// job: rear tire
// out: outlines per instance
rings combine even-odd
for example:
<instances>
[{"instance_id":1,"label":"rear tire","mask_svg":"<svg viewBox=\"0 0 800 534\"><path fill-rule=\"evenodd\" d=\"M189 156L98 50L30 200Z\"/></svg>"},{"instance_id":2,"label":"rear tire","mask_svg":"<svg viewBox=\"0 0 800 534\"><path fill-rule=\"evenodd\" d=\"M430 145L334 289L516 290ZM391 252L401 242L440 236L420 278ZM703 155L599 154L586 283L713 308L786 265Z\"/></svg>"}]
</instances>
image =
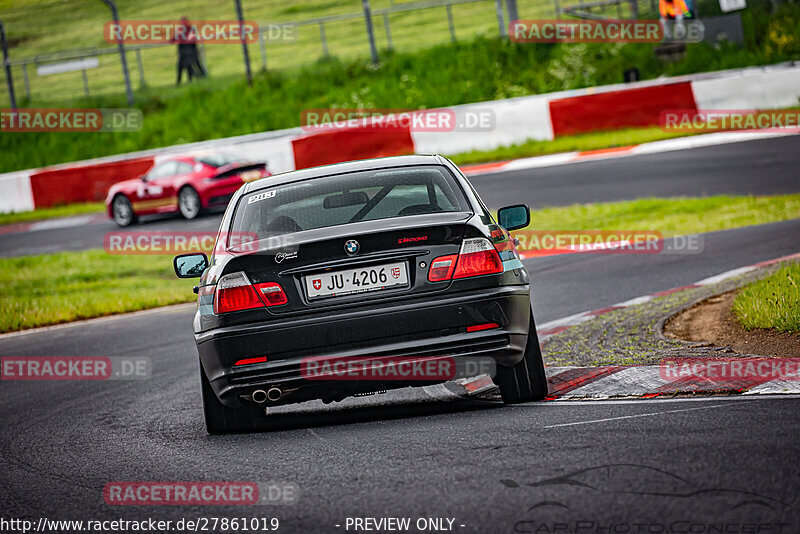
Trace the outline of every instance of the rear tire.
<instances>
[{"instance_id":1,"label":"rear tire","mask_svg":"<svg viewBox=\"0 0 800 534\"><path fill-rule=\"evenodd\" d=\"M531 313L528 338L522 360L513 366L502 366L498 365L496 375L493 380L499 388L503 401L507 404L541 400L548 395L548 387L538 337L532 311Z\"/></svg>"},{"instance_id":2,"label":"rear tire","mask_svg":"<svg viewBox=\"0 0 800 534\"><path fill-rule=\"evenodd\" d=\"M259 411L256 407L247 405L237 408L229 408L221 403L212 388L201 364L200 369L203 407L207 432L211 434L220 434L250 431L256 429L259 418Z\"/></svg>"},{"instance_id":3,"label":"rear tire","mask_svg":"<svg viewBox=\"0 0 800 534\"><path fill-rule=\"evenodd\" d=\"M119 194L114 197L111 205L113 218L116 224L121 227L126 227L136 222L136 215L129 199L124 194Z\"/></svg>"},{"instance_id":4,"label":"rear tire","mask_svg":"<svg viewBox=\"0 0 800 534\"><path fill-rule=\"evenodd\" d=\"M202 204L198 193L192 186L185 186L180 189L178 196L179 211L184 218L188 220L192 220L198 217L202 211Z\"/></svg>"}]
</instances>

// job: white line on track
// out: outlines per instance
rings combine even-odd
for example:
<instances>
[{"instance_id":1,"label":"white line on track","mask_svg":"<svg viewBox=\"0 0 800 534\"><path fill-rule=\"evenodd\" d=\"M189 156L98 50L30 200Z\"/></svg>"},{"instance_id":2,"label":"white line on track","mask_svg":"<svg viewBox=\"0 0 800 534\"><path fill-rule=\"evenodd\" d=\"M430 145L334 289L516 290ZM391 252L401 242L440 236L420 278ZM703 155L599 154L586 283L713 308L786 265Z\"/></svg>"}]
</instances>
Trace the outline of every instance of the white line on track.
<instances>
[{"instance_id":1,"label":"white line on track","mask_svg":"<svg viewBox=\"0 0 800 534\"><path fill-rule=\"evenodd\" d=\"M80 320L64 323L33 328L0 334L0 340L5 338L16 337L31 334L82 326L92 325L92 324L118 320L138 316L179 311L196 307L196 302L185 303L170 305L131 312L126 312L94 318Z\"/></svg>"},{"instance_id":2,"label":"white line on track","mask_svg":"<svg viewBox=\"0 0 800 534\"><path fill-rule=\"evenodd\" d=\"M724 407L725 403L708 406L703 406L697 407L646 413L615 417L584 421L557 424L544 426L543 428L554 428L590 424L636 418L663 415L674 413L702 410Z\"/></svg>"},{"instance_id":3,"label":"white line on track","mask_svg":"<svg viewBox=\"0 0 800 534\"><path fill-rule=\"evenodd\" d=\"M540 408L544 406L551 407L599 405L608 406L606 405L652 404L679 403L693 403L714 401L719 402L728 402L762 400L800 399L800 394L770 394L768 395L761 395L756 399L752 397L745 398L740 395L715 395L684 397L673 398L669 397L640 398L590 399L575 398L557 399L543 403L516 404L512 407L523 407L535 406Z\"/></svg>"}]
</instances>

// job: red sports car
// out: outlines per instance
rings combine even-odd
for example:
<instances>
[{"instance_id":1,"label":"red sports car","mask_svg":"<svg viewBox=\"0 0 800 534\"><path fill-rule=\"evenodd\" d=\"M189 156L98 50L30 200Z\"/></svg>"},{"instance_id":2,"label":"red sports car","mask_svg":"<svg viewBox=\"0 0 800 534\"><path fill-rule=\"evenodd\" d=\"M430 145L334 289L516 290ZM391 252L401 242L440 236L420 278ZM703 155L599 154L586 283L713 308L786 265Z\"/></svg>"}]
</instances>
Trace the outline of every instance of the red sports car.
<instances>
[{"instance_id":1,"label":"red sports car","mask_svg":"<svg viewBox=\"0 0 800 534\"><path fill-rule=\"evenodd\" d=\"M211 153L207 154L172 157L157 162L144 176L119 182L110 187L106 200L108 214L120 226L127 226L135 222L140 215L162 214L178 212L187 219L194 219L205 210L226 206L232 196L243 183L271 175L264 162L247 161L237 156L224 153Z\"/></svg>"}]
</instances>

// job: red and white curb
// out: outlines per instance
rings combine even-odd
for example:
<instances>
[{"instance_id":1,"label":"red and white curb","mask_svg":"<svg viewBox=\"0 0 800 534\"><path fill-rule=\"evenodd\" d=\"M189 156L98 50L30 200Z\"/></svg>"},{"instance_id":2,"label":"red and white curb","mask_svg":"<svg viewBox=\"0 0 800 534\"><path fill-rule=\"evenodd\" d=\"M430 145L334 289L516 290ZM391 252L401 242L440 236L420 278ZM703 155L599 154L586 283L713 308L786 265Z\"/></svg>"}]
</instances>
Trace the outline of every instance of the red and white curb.
<instances>
[{"instance_id":1,"label":"red and white curb","mask_svg":"<svg viewBox=\"0 0 800 534\"><path fill-rule=\"evenodd\" d=\"M462 171L468 176L472 176L556 166L595 160L605 159L682 150L760 139L800 134L800 128L792 128L778 132L753 130L730 132L719 132L651 142L635 145L586 151L576 151L497 162L461 166Z\"/></svg>"},{"instance_id":2,"label":"red and white curb","mask_svg":"<svg viewBox=\"0 0 800 534\"><path fill-rule=\"evenodd\" d=\"M11 234L68 228L83 226L89 224L95 224L111 221L105 214L92 214L83 216L61 217L36 221L0 225L0 234Z\"/></svg>"},{"instance_id":3,"label":"red and white curb","mask_svg":"<svg viewBox=\"0 0 800 534\"><path fill-rule=\"evenodd\" d=\"M739 378L712 378L701 376L668 380L661 365L648 366L546 367L549 390L548 400L595 399L618 397L654 397L677 394L728 392L737 392L749 395L758 394L800 394L800 380L754 376ZM543 324L537 330L541 341L567 329L609 312L642 303L683 290L710 285L780 262L800 259L800 252L735 269L704 279L692 284L643 296L600 309L584 312ZM459 381L465 389L464 396L476 396L495 389L494 384L487 375Z\"/></svg>"},{"instance_id":4,"label":"red and white curb","mask_svg":"<svg viewBox=\"0 0 800 534\"><path fill-rule=\"evenodd\" d=\"M746 395L769 394L800 394L800 376L795 379L760 376L756 373L732 378L710 377L700 375L668 379L669 368L654 365L648 366L555 367L546 368L549 393L545 400L605 399L619 397L631 397L652 398L680 394L740 393ZM458 382L465 390L459 397L472 397L481 395L498 389L489 376L484 376ZM794 370L799 366L795 358L792 363Z\"/></svg>"},{"instance_id":5,"label":"red and white curb","mask_svg":"<svg viewBox=\"0 0 800 534\"><path fill-rule=\"evenodd\" d=\"M710 285L747 273L766 266L785 261L800 259L800 253L793 254L738 268L713 276L704 279L689 285L674 288L635 298L600 309L583 312L539 325L538 331L540 341L544 341L553 335L563 331L570 327L583 323L601 315L620 309L650 301L655 298L669 295L678 291Z\"/></svg>"}]
</instances>

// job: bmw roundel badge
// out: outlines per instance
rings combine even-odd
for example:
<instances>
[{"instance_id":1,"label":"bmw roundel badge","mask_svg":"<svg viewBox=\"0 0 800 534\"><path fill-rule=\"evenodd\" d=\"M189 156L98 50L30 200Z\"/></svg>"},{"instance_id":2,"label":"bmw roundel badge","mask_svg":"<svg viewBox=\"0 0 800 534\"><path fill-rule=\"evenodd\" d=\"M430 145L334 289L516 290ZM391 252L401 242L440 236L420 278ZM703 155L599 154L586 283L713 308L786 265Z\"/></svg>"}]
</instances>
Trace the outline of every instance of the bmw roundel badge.
<instances>
[{"instance_id":1,"label":"bmw roundel badge","mask_svg":"<svg viewBox=\"0 0 800 534\"><path fill-rule=\"evenodd\" d=\"M358 252L360 247L358 242L355 240L349 240L345 243L344 248L348 255L354 255Z\"/></svg>"}]
</instances>

